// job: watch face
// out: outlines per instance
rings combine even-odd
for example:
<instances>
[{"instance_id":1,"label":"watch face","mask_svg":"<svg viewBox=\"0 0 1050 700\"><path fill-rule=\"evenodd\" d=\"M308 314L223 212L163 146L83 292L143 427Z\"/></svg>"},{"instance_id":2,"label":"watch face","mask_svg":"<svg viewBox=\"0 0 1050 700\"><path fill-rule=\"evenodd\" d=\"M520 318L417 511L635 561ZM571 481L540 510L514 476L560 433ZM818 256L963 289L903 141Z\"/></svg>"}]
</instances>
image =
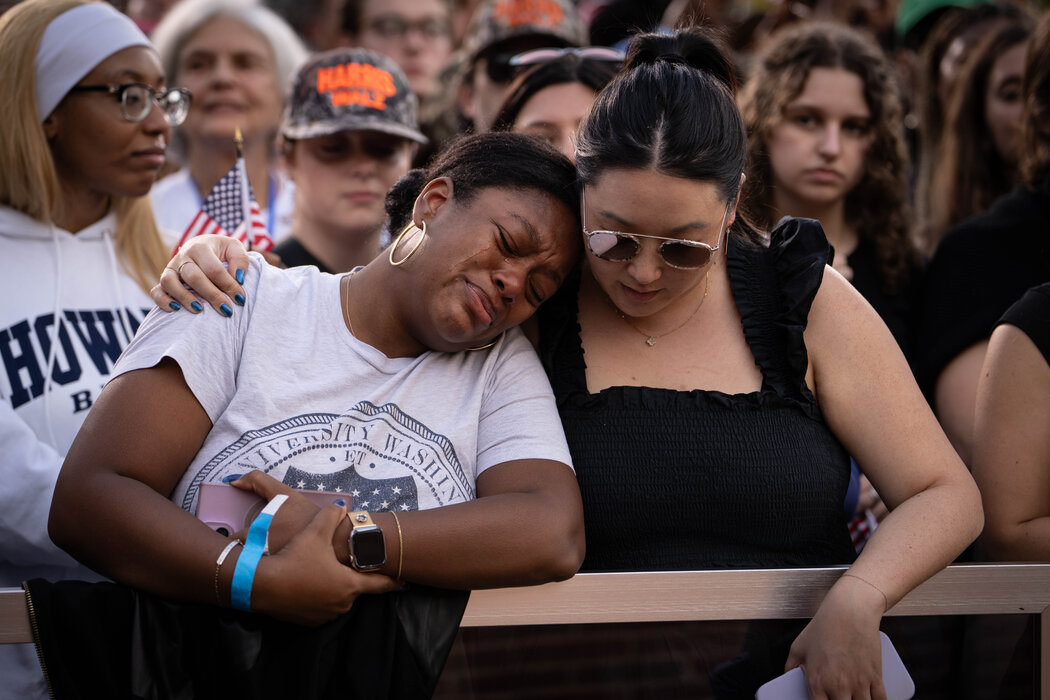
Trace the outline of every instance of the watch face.
<instances>
[{"instance_id":1,"label":"watch face","mask_svg":"<svg viewBox=\"0 0 1050 700\"><path fill-rule=\"evenodd\" d=\"M361 528L353 530L351 534L352 552L355 566L359 569L375 569L385 564L386 560L385 540L381 529L376 527L373 528Z\"/></svg>"}]
</instances>

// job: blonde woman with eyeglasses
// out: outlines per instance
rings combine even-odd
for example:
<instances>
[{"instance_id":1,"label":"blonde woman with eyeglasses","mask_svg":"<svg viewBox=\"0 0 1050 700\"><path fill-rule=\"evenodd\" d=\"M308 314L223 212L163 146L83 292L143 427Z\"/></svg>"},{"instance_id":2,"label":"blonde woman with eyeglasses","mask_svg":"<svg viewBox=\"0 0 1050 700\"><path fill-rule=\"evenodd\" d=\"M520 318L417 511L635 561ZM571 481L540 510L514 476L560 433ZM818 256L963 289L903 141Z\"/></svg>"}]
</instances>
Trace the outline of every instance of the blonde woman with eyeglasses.
<instances>
[{"instance_id":1,"label":"blonde woman with eyeglasses","mask_svg":"<svg viewBox=\"0 0 1050 700\"><path fill-rule=\"evenodd\" d=\"M155 224L147 195L164 160L171 128L187 114L189 93L168 87L155 50L130 20L105 3L74 0L27 0L0 17L0 103L5 104L4 127L0 132L0 293L5 301L0 312L0 473L4 482L0 504L0 586L15 586L29 578L88 578L96 576L52 544L45 529L54 484L64 456L122 349L128 344L149 308L148 289L167 261L167 250ZM44 697L43 679L31 645L5 645L0 651L0 698Z\"/></svg>"}]
</instances>

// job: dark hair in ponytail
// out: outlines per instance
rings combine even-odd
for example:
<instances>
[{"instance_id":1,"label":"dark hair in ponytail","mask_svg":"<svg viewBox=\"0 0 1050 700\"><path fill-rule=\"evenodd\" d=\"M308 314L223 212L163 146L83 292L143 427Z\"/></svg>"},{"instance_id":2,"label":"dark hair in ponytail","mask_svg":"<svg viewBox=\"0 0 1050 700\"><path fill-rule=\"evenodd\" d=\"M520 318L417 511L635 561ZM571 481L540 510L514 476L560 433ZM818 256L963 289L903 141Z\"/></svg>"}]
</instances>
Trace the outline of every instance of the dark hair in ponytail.
<instances>
[{"instance_id":1,"label":"dark hair in ponytail","mask_svg":"<svg viewBox=\"0 0 1050 700\"><path fill-rule=\"evenodd\" d=\"M448 177L452 180L455 200L467 204L484 188L531 189L546 193L563 202L575 217L579 217L579 198L575 184L576 174L572 162L548 144L530 136L507 132L491 132L461 138L446 149L426 168L414 169L401 178L386 195L385 205L389 218L389 230L395 234L409 223L415 200L428 182L441 177Z\"/></svg>"},{"instance_id":2,"label":"dark hair in ponytail","mask_svg":"<svg viewBox=\"0 0 1050 700\"><path fill-rule=\"evenodd\" d=\"M721 40L708 29L692 27L669 34L644 34L637 37L623 71L607 86L580 127L577 148L577 169L583 184L596 182L605 170L613 168L650 169L671 176L715 183L726 200L736 200L746 157L746 132L735 102L736 76L730 57ZM740 231L754 238L747 224L740 224Z\"/></svg>"}]
</instances>

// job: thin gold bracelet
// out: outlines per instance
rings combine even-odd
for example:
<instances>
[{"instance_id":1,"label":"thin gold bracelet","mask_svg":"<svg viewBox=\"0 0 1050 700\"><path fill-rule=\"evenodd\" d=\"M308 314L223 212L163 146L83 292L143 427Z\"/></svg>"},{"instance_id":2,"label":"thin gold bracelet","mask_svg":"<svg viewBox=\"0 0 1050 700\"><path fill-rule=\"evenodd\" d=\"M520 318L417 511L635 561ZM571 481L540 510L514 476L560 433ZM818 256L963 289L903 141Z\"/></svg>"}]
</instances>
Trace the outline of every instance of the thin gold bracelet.
<instances>
[{"instance_id":1,"label":"thin gold bracelet","mask_svg":"<svg viewBox=\"0 0 1050 700\"><path fill-rule=\"evenodd\" d=\"M396 523L399 539L399 549L398 564L396 578L397 581L401 581L403 558L404 542L402 534L402 531L398 517L395 511L390 511Z\"/></svg>"},{"instance_id":2,"label":"thin gold bracelet","mask_svg":"<svg viewBox=\"0 0 1050 700\"><path fill-rule=\"evenodd\" d=\"M884 599L885 605L884 612L889 610L890 607L888 597L878 586L862 577L851 573L847 572L842 575L842 577L850 577L858 580L868 585L881 594Z\"/></svg>"},{"instance_id":3,"label":"thin gold bracelet","mask_svg":"<svg viewBox=\"0 0 1050 700\"><path fill-rule=\"evenodd\" d=\"M217 604L222 608L223 604L220 589L220 573L221 567L227 557L234 547L243 544L238 538L229 542L221 552L216 561L216 565L214 577L214 587Z\"/></svg>"}]
</instances>

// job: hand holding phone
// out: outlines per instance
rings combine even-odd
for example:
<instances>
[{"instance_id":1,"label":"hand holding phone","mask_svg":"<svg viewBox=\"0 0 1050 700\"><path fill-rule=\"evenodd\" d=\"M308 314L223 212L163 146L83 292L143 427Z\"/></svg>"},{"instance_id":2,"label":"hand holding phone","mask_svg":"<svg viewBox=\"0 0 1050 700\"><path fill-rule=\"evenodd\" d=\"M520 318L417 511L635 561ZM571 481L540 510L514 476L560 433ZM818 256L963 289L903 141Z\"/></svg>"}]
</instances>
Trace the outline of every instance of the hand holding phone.
<instances>
[{"instance_id":1,"label":"hand holding phone","mask_svg":"<svg viewBox=\"0 0 1050 700\"><path fill-rule=\"evenodd\" d=\"M915 685L896 650L885 633L880 631L882 658L882 674L887 700L908 700L915 695ZM809 700L809 694L803 668L796 667L762 685L756 693L756 700Z\"/></svg>"},{"instance_id":2,"label":"hand holding phone","mask_svg":"<svg viewBox=\"0 0 1050 700\"><path fill-rule=\"evenodd\" d=\"M226 536L246 529L266 504L264 500L253 492L240 489L226 483L202 483L200 489L197 517L214 530ZM351 504L351 495L344 493L297 489L296 492L306 497L312 502L320 507L331 504L337 499L345 499L349 511Z\"/></svg>"}]
</instances>

